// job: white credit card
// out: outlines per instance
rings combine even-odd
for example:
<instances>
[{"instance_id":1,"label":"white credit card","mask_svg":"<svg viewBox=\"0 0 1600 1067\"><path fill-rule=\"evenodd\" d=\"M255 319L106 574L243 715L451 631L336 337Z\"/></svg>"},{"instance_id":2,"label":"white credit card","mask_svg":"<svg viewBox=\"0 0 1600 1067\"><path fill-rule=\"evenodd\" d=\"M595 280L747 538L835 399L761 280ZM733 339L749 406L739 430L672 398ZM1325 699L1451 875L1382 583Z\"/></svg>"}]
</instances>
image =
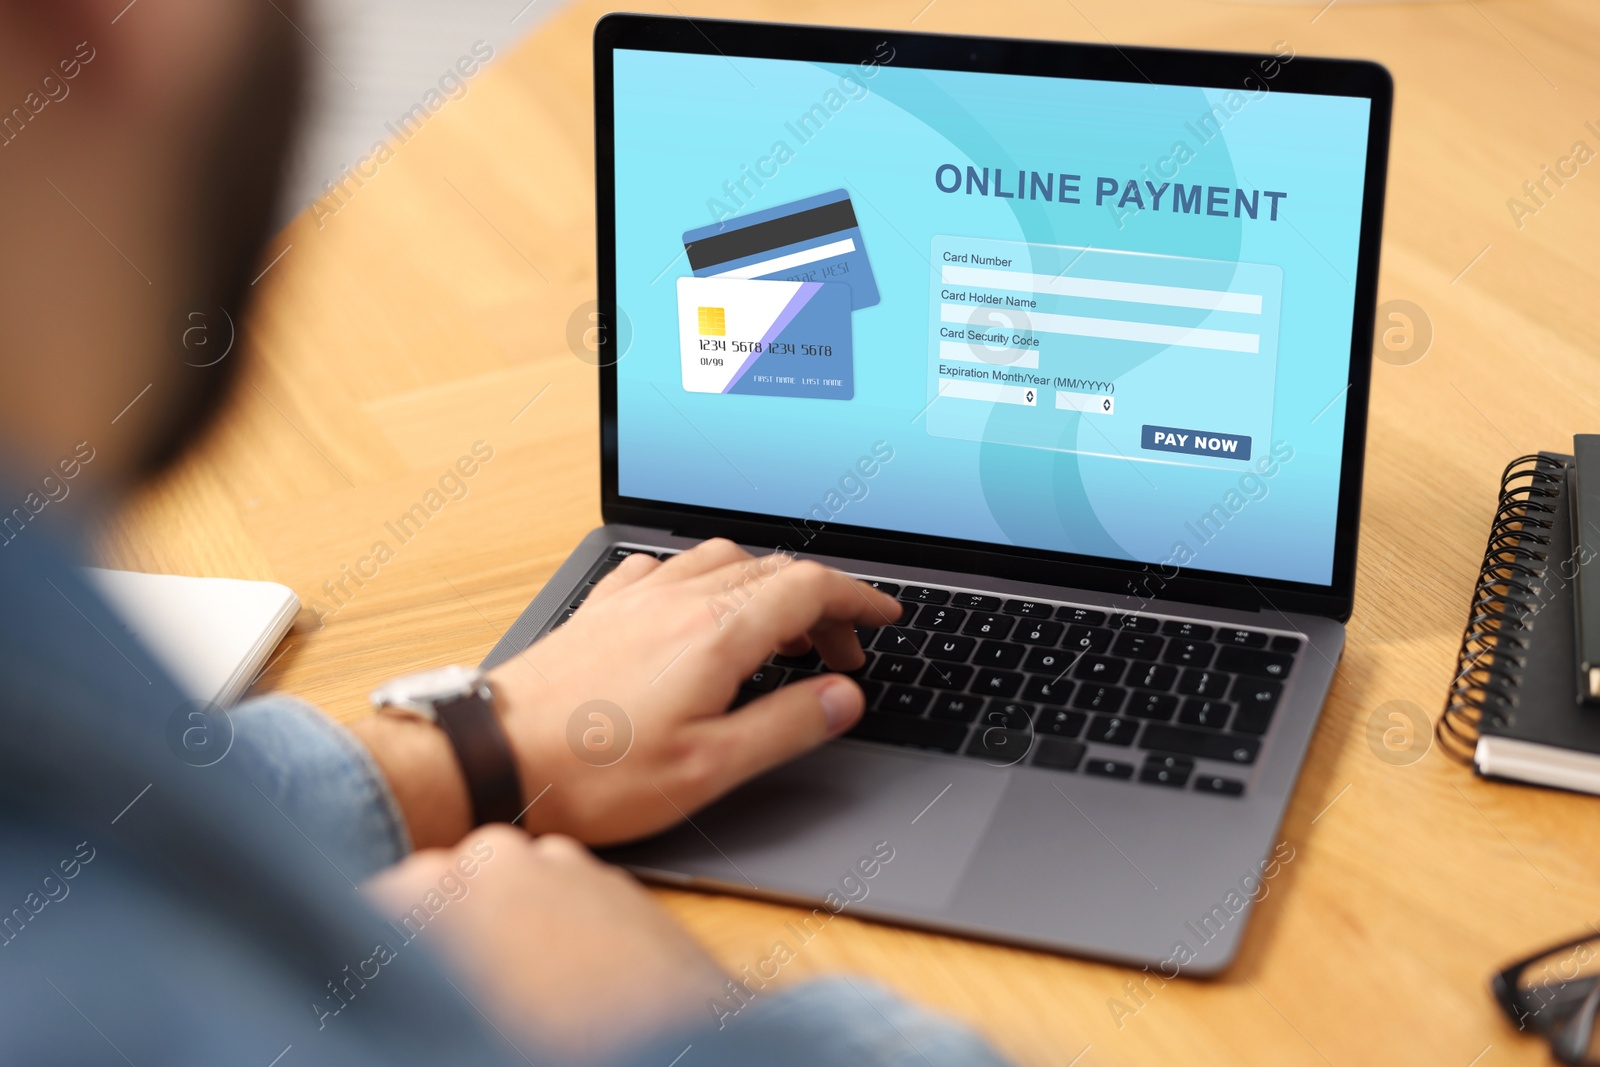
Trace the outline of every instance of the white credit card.
<instances>
[{"instance_id":1,"label":"white credit card","mask_svg":"<svg viewBox=\"0 0 1600 1067\"><path fill-rule=\"evenodd\" d=\"M853 367L850 286L840 283L760 280L718 277L678 279L678 310L683 387L686 391L849 400L853 395Z\"/></svg>"}]
</instances>

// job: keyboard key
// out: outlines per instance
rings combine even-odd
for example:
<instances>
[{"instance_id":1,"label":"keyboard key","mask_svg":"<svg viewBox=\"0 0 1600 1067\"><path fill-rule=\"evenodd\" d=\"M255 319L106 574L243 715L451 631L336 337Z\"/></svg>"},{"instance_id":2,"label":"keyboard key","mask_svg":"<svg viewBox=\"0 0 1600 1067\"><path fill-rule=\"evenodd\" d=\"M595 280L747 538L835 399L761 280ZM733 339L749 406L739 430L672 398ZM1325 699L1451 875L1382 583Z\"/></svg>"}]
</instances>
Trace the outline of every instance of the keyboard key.
<instances>
[{"instance_id":1,"label":"keyboard key","mask_svg":"<svg viewBox=\"0 0 1600 1067\"><path fill-rule=\"evenodd\" d=\"M1154 660L1158 658L1165 640L1159 636L1130 632L1123 632L1116 637L1111 650L1120 655L1128 656L1140 659Z\"/></svg>"},{"instance_id":2,"label":"keyboard key","mask_svg":"<svg viewBox=\"0 0 1600 1067\"><path fill-rule=\"evenodd\" d=\"M976 646L976 640L970 637L950 636L935 636L926 644L925 653L928 658L952 662L962 662L968 659Z\"/></svg>"},{"instance_id":3,"label":"keyboard key","mask_svg":"<svg viewBox=\"0 0 1600 1067\"><path fill-rule=\"evenodd\" d=\"M1001 604L1001 599L993 596L973 593L956 593L953 598L952 603L955 607L977 611L992 612L1000 610Z\"/></svg>"},{"instance_id":4,"label":"keyboard key","mask_svg":"<svg viewBox=\"0 0 1600 1067\"><path fill-rule=\"evenodd\" d=\"M907 683L914 682L923 669L923 661L917 658L887 654L879 657L869 676L875 679L890 682Z\"/></svg>"},{"instance_id":5,"label":"keyboard key","mask_svg":"<svg viewBox=\"0 0 1600 1067\"><path fill-rule=\"evenodd\" d=\"M880 651L902 655L916 655L921 651L929 636L926 632L895 626L889 626L882 629L873 646Z\"/></svg>"},{"instance_id":6,"label":"keyboard key","mask_svg":"<svg viewBox=\"0 0 1600 1067\"><path fill-rule=\"evenodd\" d=\"M916 716L922 714L930 705L933 695L930 691L902 685L889 685L873 706L873 710Z\"/></svg>"},{"instance_id":7,"label":"keyboard key","mask_svg":"<svg viewBox=\"0 0 1600 1067\"><path fill-rule=\"evenodd\" d=\"M1038 733L1048 735L1076 739L1083 730L1089 717L1082 712L1047 707L1040 710L1035 720L1035 726Z\"/></svg>"},{"instance_id":8,"label":"keyboard key","mask_svg":"<svg viewBox=\"0 0 1600 1067\"><path fill-rule=\"evenodd\" d=\"M1106 759L1091 759L1084 766L1084 772L1091 775L1126 780L1132 778L1135 770L1134 765Z\"/></svg>"},{"instance_id":9,"label":"keyboard key","mask_svg":"<svg viewBox=\"0 0 1600 1067\"><path fill-rule=\"evenodd\" d=\"M1223 628L1218 631L1216 638L1217 642L1224 645L1245 648L1264 648L1268 642L1268 635L1259 632L1243 629Z\"/></svg>"},{"instance_id":10,"label":"keyboard key","mask_svg":"<svg viewBox=\"0 0 1600 1067\"><path fill-rule=\"evenodd\" d=\"M968 723L976 721L985 703L985 698L964 694L942 693L936 695L928 714L931 719L936 719Z\"/></svg>"},{"instance_id":11,"label":"keyboard key","mask_svg":"<svg viewBox=\"0 0 1600 1067\"><path fill-rule=\"evenodd\" d=\"M1114 745L1129 746L1137 735L1141 724L1134 720L1112 716L1095 716L1090 723L1087 736L1088 740Z\"/></svg>"},{"instance_id":12,"label":"keyboard key","mask_svg":"<svg viewBox=\"0 0 1600 1067\"><path fill-rule=\"evenodd\" d=\"M1072 682L1041 675L1028 675L1021 694L1023 699L1045 704L1064 705L1071 693L1074 686Z\"/></svg>"},{"instance_id":13,"label":"keyboard key","mask_svg":"<svg viewBox=\"0 0 1600 1067\"><path fill-rule=\"evenodd\" d=\"M992 700L979 719L980 724L986 727L1000 727L1011 730L1020 730L1025 731L1031 728L1036 709L1033 705L1021 702Z\"/></svg>"},{"instance_id":14,"label":"keyboard key","mask_svg":"<svg viewBox=\"0 0 1600 1067\"><path fill-rule=\"evenodd\" d=\"M1196 640L1171 640L1163 656L1165 662L1185 667L1202 668L1209 666L1216 650L1215 646L1207 642Z\"/></svg>"},{"instance_id":15,"label":"keyboard key","mask_svg":"<svg viewBox=\"0 0 1600 1067\"><path fill-rule=\"evenodd\" d=\"M878 579L861 579L866 584L878 591L892 597L899 597L903 588L898 584Z\"/></svg>"},{"instance_id":16,"label":"keyboard key","mask_svg":"<svg viewBox=\"0 0 1600 1067\"><path fill-rule=\"evenodd\" d=\"M982 695L1008 698L1016 695L1021 687L1024 676L1016 672L987 668L979 671L976 681L972 687L973 691Z\"/></svg>"},{"instance_id":17,"label":"keyboard key","mask_svg":"<svg viewBox=\"0 0 1600 1067\"><path fill-rule=\"evenodd\" d=\"M1105 624L1106 619L1106 613L1091 609L1067 606L1059 607L1054 615L1056 619L1068 624L1097 626Z\"/></svg>"},{"instance_id":18,"label":"keyboard key","mask_svg":"<svg viewBox=\"0 0 1600 1067\"><path fill-rule=\"evenodd\" d=\"M927 665L920 680L920 684L938 689L963 691L969 688L974 672L974 668L961 664L933 661Z\"/></svg>"},{"instance_id":19,"label":"keyboard key","mask_svg":"<svg viewBox=\"0 0 1600 1067\"><path fill-rule=\"evenodd\" d=\"M1143 719L1161 721L1170 721L1178 710L1179 702L1177 697L1167 693L1137 692L1132 695L1126 710L1128 715Z\"/></svg>"},{"instance_id":20,"label":"keyboard key","mask_svg":"<svg viewBox=\"0 0 1600 1067\"><path fill-rule=\"evenodd\" d=\"M1054 737L1041 737L1036 739L1031 761L1032 765L1056 770L1071 771L1076 769L1087 753L1087 747L1081 743Z\"/></svg>"},{"instance_id":21,"label":"keyboard key","mask_svg":"<svg viewBox=\"0 0 1600 1067\"><path fill-rule=\"evenodd\" d=\"M927 605L920 609L913 623L916 627L943 633L954 633L960 629L966 613L959 609L933 605Z\"/></svg>"},{"instance_id":22,"label":"keyboard key","mask_svg":"<svg viewBox=\"0 0 1600 1067\"><path fill-rule=\"evenodd\" d=\"M1182 789L1186 785L1194 769L1193 761L1185 758L1169 756L1150 756L1141 769L1139 780L1144 783Z\"/></svg>"},{"instance_id":23,"label":"keyboard key","mask_svg":"<svg viewBox=\"0 0 1600 1067\"><path fill-rule=\"evenodd\" d=\"M1086 684L1078 688L1076 695L1072 701L1073 706L1085 710L1109 713L1119 710L1126 695L1126 691L1113 686Z\"/></svg>"},{"instance_id":24,"label":"keyboard key","mask_svg":"<svg viewBox=\"0 0 1600 1067\"><path fill-rule=\"evenodd\" d=\"M1109 625L1114 629L1125 630L1143 633L1156 633L1160 627L1160 621L1152 617L1135 615L1112 615Z\"/></svg>"},{"instance_id":25,"label":"keyboard key","mask_svg":"<svg viewBox=\"0 0 1600 1067\"><path fill-rule=\"evenodd\" d=\"M1179 723L1219 730L1224 729L1233 710L1233 706L1225 701L1200 699L1188 699L1185 703L1178 717Z\"/></svg>"},{"instance_id":26,"label":"keyboard key","mask_svg":"<svg viewBox=\"0 0 1600 1067\"><path fill-rule=\"evenodd\" d=\"M1180 693L1191 696L1210 697L1222 697L1229 680L1227 675L1211 670L1191 670L1184 671L1178 682L1177 688Z\"/></svg>"},{"instance_id":27,"label":"keyboard key","mask_svg":"<svg viewBox=\"0 0 1600 1067\"><path fill-rule=\"evenodd\" d=\"M1286 678L1293 663L1293 656L1283 653L1226 646L1219 650L1215 664L1216 669L1274 679Z\"/></svg>"},{"instance_id":28,"label":"keyboard key","mask_svg":"<svg viewBox=\"0 0 1600 1067\"><path fill-rule=\"evenodd\" d=\"M987 613L974 613L968 619L962 630L964 634L983 638L1002 639L1008 636L1016 620L1006 616Z\"/></svg>"},{"instance_id":29,"label":"keyboard key","mask_svg":"<svg viewBox=\"0 0 1600 1067\"><path fill-rule=\"evenodd\" d=\"M1062 647L1067 650L1100 653L1106 652L1110 647L1113 635L1110 630L1084 625L1073 625L1068 628L1062 642Z\"/></svg>"},{"instance_id":30,"label":"keyboard key","mask_svg":"<svg viewBox=\"0 0 1600 1067\"><path fill-rule=\"evenodd\" d=\"M1141 741L1142 748L1238 764L1252 764L1259 753L1261 743L1258 739L1161 724L1151 724L1146 729Z\"/></svg>"},{"instance_id":31,"label":"keyboard key","mask_svg":"<svg viewBox=\"0 0 1600 1067\"><path fill-rule=\"evenodd\" d=\"M845 736L852 738L904 746L926 748L952 753L960 750L969 729L961 723L910 718L900 715L867 712Z\"/></svg>"},{"instance_id":32,"label":"keyboard key","mask_svg":"<svg viewBox=\"0 0 1600 1067\"><path fill-rule=\"evenodd\" d=\"M1024 646L1006 642L991 640L985 640L980 643L973 660L978 665L1009 670L1015 668L1020 664L1024 654Z\"/></svg>"},{"instance_id":33,"label":"keyboard key","mask_svg":"<svg viewBox=\"0 0 1600 1067\"><path fill-rule=\"evenodd\" d=\"M1171 689L1178 675L1178 668L1172 665L1152 663L1135 663L1127 679L1128 684L1142 688L1166 691Z\"/></svg>"},{"instance_id":34,"label":"keyboard key","mask_svg":"<svg viewBox=\"0 0 1600 1067\"><path fill-rule=\"evenodd\" d=\"M1214 634L1211 626L1187 621L1167 620L1162 625L1161 632L1168 636L1197 641L1207 640Z\"/></svg>"},{"instance_id":35,"label":"keyboard key","mask_svg":"<svg viewBox=\"0 0 1600 1067\"><path fill-rule=\"evenodd\" d=\"M782 668L774 666L765 666L759 669L742 683L741 688L757 693L765 693L773 691L781 685L787 673Z\"/></svg>"},{"instance_id":36,"label":"keyboard key","mask_svg":"<svg viewBox=\"0 0 1600 1067\"><path fill-rule=\"evenodd\" d=\"M1084 655L1079 661L1072 671L1073 677L1084 681L1107 684L1117 683L1121 679L1128 665L1123 660L1108 656L1096 655Z\"/></svg>"},{"instance_id":37,"label":"keyboard key","mask_svg":"<svg viewBox=\"0 0 1600 1067\"><path fill-rule=\"evenodd\" d=\"M1013 639L1033 645L1055 646L1060 640L1064 631L1063 623L1025 619L1013 635Z\"/></svg>"},{"instance_id":38,"label":"keyboard key","mask_svg":"<svg viewBox=\"0 0 1600 1067\"><path fill-rule=\"evenodd\" d=\"M866 708L871 709L884 692L885 684L881 682L866 680L858 680L857 684L862 689Z\"/></svg>"},{"instance_id":39,"label":"keyboard key","mask_svg":"<svg viewBox=\"0 0 1600 1067\"><path fill-rule=\"evenodd\" d=\"M1201 776L1195 780L1193 789L1196 791L1228 796L1241 796L1244 791L1244 783L1231 778L1216 776Z\"/></svg>"},{"instance_id":40,"label":"keyboard key","mask_svg":"<svg viewBox=\"0 0 1600 1067\"><path fill-rule=\"evenodd\" d=\"M1282 692L1282 684L1276 681L1240 676L1235 682L1230 695L1240 708L1231 727L1235 732L1258 736L1266 732Z\"/></svg>"},{"instance_id":41,"label":"keyboard key","mask_svg":"<svg viewBox=\"0 0 1600 1067\"><path fill-rule=\"evenodd\" d=\"M1055 610L1053 606L1045 603L1028 600L1013 599L1005 602L1003 610L1006 614L1045 619L1051 618Z\"/></svg>"},{"instance_id":42,"label":"keyboard key","mask_svg":"<svg viewBox=\"0 0 1600 1067\"><path fill-rule=\"evenodd\" d=\"M592 586L586 585L579 590L570 602L569 607L576 608L583 604L592 590Z\"/></svg>"},{"instance_id":43,"label":"keyboard key","mask_svg":"<svg viewBox=\"0 0 1600 1067\"><path fill-rule=\"evenodd\" d=\"M965 754L1008 765L1018 763L1026 756L1033 741L1031 732L983 726L981 723L978 728L972 731L972 737Z\"/></svg>"},{"instance_id":44,"label":"keyboard key","mask_svg":"<svg viewBox=\"0 0 1600 1067\"><path fill-rule=\"evenodd\" d=\"M901 600L913 603L928 605L940 605L947 604L951 598L951 593L947 590L923 586L908 586L900 591L899 596Z\"/></svg>"},{"instance_id":45,"label":"keyboard key","mask_svg":"<svg viewBox=\"0 0 1600 1067\"><path fill-rule=\"evenodd\" d=\"M1024 669L1055 677L1072 664L1076 658L1076 654L1041 648L1033 648L1028 651L1023 662Z\"/></svg>"},{"instance_id":46,"label":"keyboard key","mask_svg":"<svg viewBox=\"0 0 1600 1067\"><path fill-rule=\"evenodd\" d=\"M641 554L655 557L657 553L641 548L635 548L624 546L617 546L612 548L607 558L612 561L620 561L634 554Z\"/></svg>"},{"instance_id":47,"label":"keyboard key","mask_svg":"<svg viewBox=\"0 0 1600 1067\"><path fill-rule=\"evenodd\" d=\"M588 581L591 584L597 583L617 567L620 561L607 559L589 576Z\"/></svg>"},{"instance_id":48,"label":"keyboard key","mask_svg":"<svg viewBox=\"0 0 1600 1067\"><path fill-rule=\"evenodd\" d=\"M557 620L551 625L550 629L553 630L559 627L571 619L576 614L576 608L565 608Z\"/></svg>"},{"instance_id":49,"label":"keyboard key","mask_svg":"<svg viewBox=\"0 0 1600 1067\"><path fill-rule=\"evenodd\" d=\"M1293 654L1299 651L1301 642L1299 637L1287 635L1274 635L1271 639L1270 646L1273 651Z\"/></svg>"}]
</instances>

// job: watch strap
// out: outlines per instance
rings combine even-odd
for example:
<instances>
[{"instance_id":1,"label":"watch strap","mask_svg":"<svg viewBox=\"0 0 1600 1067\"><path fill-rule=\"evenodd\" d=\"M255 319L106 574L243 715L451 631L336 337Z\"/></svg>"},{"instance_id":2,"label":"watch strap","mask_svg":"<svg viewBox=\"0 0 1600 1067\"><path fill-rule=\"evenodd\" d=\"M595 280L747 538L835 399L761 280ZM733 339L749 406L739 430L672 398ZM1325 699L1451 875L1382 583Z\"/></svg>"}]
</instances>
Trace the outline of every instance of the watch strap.
<instances>
[{"instance_id":1,"label":"watch strap","mask_svg":"<svg viewBox=\"0 0 1600 1067\"><path fill-rule=\"evenodd\" d=\"M475 826L497 823L514 823L523 812L523 794L515 758L506 735L490 701L490 692L485 685L470 693L434 705L438 724L450 741L465 779Z\"/></svg>"}]
</instances>

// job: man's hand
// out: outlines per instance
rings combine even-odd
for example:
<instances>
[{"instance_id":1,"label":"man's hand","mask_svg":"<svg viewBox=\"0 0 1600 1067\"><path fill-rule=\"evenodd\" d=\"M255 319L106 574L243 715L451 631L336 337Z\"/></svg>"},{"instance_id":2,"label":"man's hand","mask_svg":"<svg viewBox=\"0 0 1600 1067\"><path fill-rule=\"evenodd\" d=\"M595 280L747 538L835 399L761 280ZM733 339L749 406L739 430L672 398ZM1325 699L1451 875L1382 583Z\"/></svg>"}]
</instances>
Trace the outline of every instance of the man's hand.
<instances>
[{"instance_id":1,"label":"man's hand","mask_svg":"<svg viewBox=\"0 0 1600 1067\"><path fill-rule=\"evenodd\" d=\"M419 851L371 881L366 891L381 914L398 924L411 920L408 932L453 963L467 981L469 997L537 1059L541 1051L584 1062L605 1056L661 1030L699 1021L710 998L725 996L726 975L704 951L628 874L601 864L571 839L554 834L533 840L510 827L489 827L471 834L454 849ZM430 916L417 932L416 907ZM430 914L423 900L443 904Z\"/></svg>"},{"instance_id":2,"label":"man's hand","mask_svg":"<svg viewBox=\"0 0 1600 1067\"><path fill-rule=\"evenodd\" d=\"M859 687L845 676L825 675L786 685L726 715L740 684L775 650L794 655L814 646L830 668L850 671L864 662L854 628L894 622L902 610L896 600L823 565L780 555L755 558L727 540L712 540L662 562L645 555L631 555L603 579L568 623L490 674L506 729L518 756L530 808L523 822L532 832L561 831L594 845L624 841L666 828L735 786L844 732L859 718L864 701Z\"/></svg>"}]
</instances>

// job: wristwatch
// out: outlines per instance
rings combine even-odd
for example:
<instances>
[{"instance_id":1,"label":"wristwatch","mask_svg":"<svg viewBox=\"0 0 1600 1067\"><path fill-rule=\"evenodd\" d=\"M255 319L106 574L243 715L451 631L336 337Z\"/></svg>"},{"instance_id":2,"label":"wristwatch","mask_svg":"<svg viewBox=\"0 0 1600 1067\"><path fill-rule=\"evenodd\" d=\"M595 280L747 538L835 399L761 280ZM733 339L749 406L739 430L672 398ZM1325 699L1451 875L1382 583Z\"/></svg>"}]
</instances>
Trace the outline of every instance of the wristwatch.
<instances>
[{"instance_id":1,"label":"wristwatch","mask_svg":"<svg viewBox=\"0 0 1600 1067\"><path fill-rule=\"evenodd\" d=\"M515 823L523 811L523 794L515 757L493 706L493 692L482 670L455 665L395 678L371 692L370 701L377 712L426 721L439 727L450 741L467 786L475 827L498 822Z\"/></svg>"}]
</instances>

